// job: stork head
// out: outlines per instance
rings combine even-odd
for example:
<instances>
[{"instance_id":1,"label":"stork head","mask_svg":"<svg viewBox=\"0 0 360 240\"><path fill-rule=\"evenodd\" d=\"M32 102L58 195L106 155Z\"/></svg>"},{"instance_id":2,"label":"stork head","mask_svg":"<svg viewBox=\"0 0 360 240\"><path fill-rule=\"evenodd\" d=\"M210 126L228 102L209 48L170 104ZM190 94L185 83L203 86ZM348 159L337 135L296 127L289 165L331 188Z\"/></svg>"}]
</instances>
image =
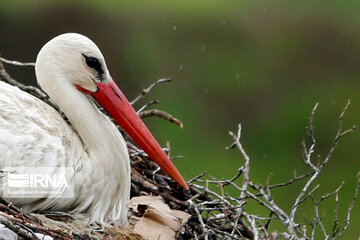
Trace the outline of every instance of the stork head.
<instances>
[{"instance_id":1,"label":"stork head","mask_svg":"<svg viewBox=\"0 0 360 240\"><path fill-rule=\"evenodd\" d=\"M66 84L72 87L76 87L79 93L90 95L103 107L134 141L137 145L145 151L164 171L184 188L188 189L186 182L172 163L139 117L126 98L112 79L108 70L103 56L96 44L86 37L80 34L72 33L67 33L55 37L43 46L38 55L35 67L38 83L45 91L51 88L52 81L48 79L55 78L58 74L63 81L61 84Z\"/></svg>"},{"instance_id":2,"label":"stork head","mask_svg":"<svg viewBox=\"0 0 360 240\"><path fill-rule=\"evenodd\" d=\"M103 55L95 43L85 36L75 33L67 33L58 36L52 39L43 46L38 55L35 68L39 85L46 88L49 76L43 77L42 74L57 74L63 76L63 80L75 85L80 86L84 89L93 92L97 91L96 83L108 83L112 81L112 79L107 68Z\"/></svg>"}]
</instances>

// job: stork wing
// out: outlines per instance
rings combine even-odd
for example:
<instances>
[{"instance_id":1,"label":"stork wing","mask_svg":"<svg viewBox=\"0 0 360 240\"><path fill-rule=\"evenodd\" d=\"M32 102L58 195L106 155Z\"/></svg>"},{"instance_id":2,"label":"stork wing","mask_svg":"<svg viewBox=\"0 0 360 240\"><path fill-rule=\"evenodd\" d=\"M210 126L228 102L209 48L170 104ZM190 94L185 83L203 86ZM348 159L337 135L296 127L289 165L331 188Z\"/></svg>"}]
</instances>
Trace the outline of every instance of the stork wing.
<instances>
[{"instance_id":1,"label":"stork wing","mask_svg":"<svg viewBox=\"0 0 360 240\"><path fill-rule=\"evenodd\" d=\"M69 166L72 159L81 159L84 154L84 148L79 137L69 124L67 124L58 112L46 103L19 89L6 83L0 81L0 168L8 167L31 166L31 167L42 166L54 167L61 166Z\"/></svg>"}]
</instances>

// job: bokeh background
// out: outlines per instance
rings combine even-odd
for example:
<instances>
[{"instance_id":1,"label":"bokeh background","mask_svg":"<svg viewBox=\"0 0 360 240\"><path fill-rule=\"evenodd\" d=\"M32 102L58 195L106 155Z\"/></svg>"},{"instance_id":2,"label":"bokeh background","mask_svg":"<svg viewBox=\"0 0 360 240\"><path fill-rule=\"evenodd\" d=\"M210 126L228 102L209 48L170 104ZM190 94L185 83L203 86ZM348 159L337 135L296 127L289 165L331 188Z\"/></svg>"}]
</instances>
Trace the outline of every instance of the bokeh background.
<instances>
[{"instance_id":1,"label":"bokeh background","mask_svg":"<svg viewBox=\"0 0 360 240\"><path fill-rule=\"evenodd\" d=\"M35 61L37 53L43 44L51 38L63 32L79 32L93 39L102 51L112 75L129 99L133 99L141 90L159 78L168 77L174 78L174 82L159 86L136 107L155 99L161 100L156 107L169 112L183 121L184 129L160 119L149 119L146 123L162 145L170 141L173 155L185 155L184 159L173 160L187 180L205 171L219 178L232 176L243 162L241 155L235 150L230 151L224 150L232 141L228 133L229 129L235 131L238 123L242 123L243 129L242 143L251 159L251 179L264 184L268 175L273 172L272 182L284 181L292 177L295 168L299 175L309 170L302 161L300 143L303 138L310 111L316 102L320 103L315 120L316 154L322 157L326 154L336 133L339 114L349 98L352 102L345 118L345 128L359 123L360 115L360 2L352 0L342 1L318 0L287 1L283 0L245 1L186 0L182 1L90 1L28 1L0 0L0 53L5 58L22 61ZM341 140L336 152L319 179L320 188L316 196L335 190L341 182L346 181L340 193L340 218L344 219L346 209L351 202L360 165L360 135L358 131ZM288 211L304 181L289 187L274 191L274 199ZM35 76L32 68L6 66L9 73L21 82L35 84ZM360 232L360 204L356 203L352 216L352 224L342 239L358 239ZM333 222L334 199L329 199L320 210L329 225ZM312 204L305 204L299 211L311 219ZM262 211L253 206L253 211ZM281 228L275 224L272 229Z\"/></svg>"}]
</instances>

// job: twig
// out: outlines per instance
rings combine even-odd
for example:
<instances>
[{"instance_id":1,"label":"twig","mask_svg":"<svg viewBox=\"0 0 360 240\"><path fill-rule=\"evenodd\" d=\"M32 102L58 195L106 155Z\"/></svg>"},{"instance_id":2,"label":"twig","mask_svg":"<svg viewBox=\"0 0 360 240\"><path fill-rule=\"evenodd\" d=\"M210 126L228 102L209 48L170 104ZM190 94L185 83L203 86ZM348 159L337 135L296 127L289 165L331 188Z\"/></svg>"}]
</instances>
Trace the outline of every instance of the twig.
<instances>
[{"instance_id":1,"label":"twig","mask_svg":"<svg viewBox=\"0 0 360 240\"><path fill-rule=\"evenodd\" d=\"M191 183L197 180L207 174L207 172L203 172L205 173L202 173L195 177L189 180L188 183Z\"/></svg>"},{"instance_id":2,"label":"twig","mask_svg":"<svg viewBox=\"0 0 360 240\"><path fill-rule=\"evenodd\" d=\"M348 207L346 220L345 221L345 225L341 231L336 235L335 233L332 238L333 240L341 237L342 235L347 229L350 223L351 214L353 210L354 206L359 194L360 184L360 173L358 173L357 178L357 186L351 203L349 207Z\"/></svg>"},{"instance_id":3,"label":"twig","mask_svg":"<svg viewBox=\"0 0 360 240\"><path fill-rule=\"evenodd\" d=\"M20 62L16 61L8 60L4 58L0 57L0 61L11 65L20 66L35 66L35 63L29 62Z\"/></svg>"},{"instance_id":4,"label":"twig","mask_svg":"<svg viewBox=\"0 0 360 240\"><path fill-rule=\"evenodd\" d=\"M340 194L336 193L335 198L335 202L336 206L335 204L334 217L334 222L332 232L332 236L335 237L339 230L338 225L338 218L339 220L338 216L339 200L339 195Z\"/></svg>"},{"instance_id":5,"label":"twig","mask_svg":"<svg viewBox=\"0 0 360 240\"><path fill-rule=\"evenodd\" d=\"M155 101L151 101L143 106L141 108L137 110L137 114L139 115L141 113L150 106L155 104L159 103L159 100L153 100Z\"/></svg>"},{"instance_id":6,"label":"twig","mask_svg":"<svg viewBox=\"0 0 360 240\"><path fill-rule=\"evenodd\" d=\"M158 80L152 84L147 88L142 90L142 91L135 99L130 102L131 105L134 105L136 103L146 95L155 87L160 84L165 82L169 82L172 81L172 78L163 78Z\"/></svg>"},{"instance_id":7,"label":"twig","mask_svg":"<svg viewBox=\"0 0 360 240\"><path fill-rule=\"evenodd\" d=\"M312 191L308 194L310 198L313 202L315 209L315 218L313 226L312 238L314 235L317 224L319 224L325 238L326 239L330 238L329 237L322 222L322 220L319 215L319 206L321 203L321 202L330 197L338 194L344 183L343 181L340 186L334 191L330 193L323 195L317 202L312 195Z\"/></svg>"},{"instance_id":8,"label":"twig","mask_svg":"<svg viewBox=\"0 0 360 240\"><path fill-rule=\"evenodd\" d=\"M270 189L281 187L287 186L292 184L293 183L297 181L308 177L314 174L314 172L310 172L308 173L297 177L295 174L294 177L292 179L286 182L282 183L280 183L272 185L269 186Z\"/></svg>"},{"instance_id":9,"label":"twig","mask_svg":"<svg viewBox=\"0 0 360 240\"><path fill-rule=\"evenodd\" d=\"M314 131L313 122L316 111L318 107L319 103L316 103L313 109L309 118L309 123L307 127L307 136L310 138L311 144L308 150L304 139L302 142L304 157L304 162L308 165L314 170L316 170L316 168L311 161L312 154L313 154L316 142L314 135Z\"/></svg>"},{"instance_id":10,"label":"twig","mask_svg":"<svg viewBox=\"0 0 360 240\"><path fill-rule=\"evenodd\" d=\"M192 200L188 200L187 202L191 208L195 211L196 216L198 219L201 226L202 231L204 235L204 239L207 240L208 238L208 231L205 225L202 217L201 214L198 209L195 205Z\"/></svg>"},{"instance_id":11,"label":"twig","mask_svg":"<svg viewBox=\"0 0 360 240\"><path fill-rule=\"evenodd\" d=\"M167 112L156 109L151 109L153 110L143 111L139 113L139 117L143 119L144 118L155 116L162 118L168 121L176 124L181 128L183 128L183 123L179 120L168 113Z\"/></svg>"},{"instance_id":12,"label":"twig","mask_svg":"<svg viewBox=\"0 0 360 240\"><path fill-rule=\"evenodd\" d=\"M242 191L240 195L240 198L244 198L246 196L247 192L247 188L249 180L250 163L250 159L243 148L242 144L240 143L241 135L241 124L239 124L238 127L237 135L230 131L229 133L232 137L234 141L227 149L230 149L236 147L238 148L245 160L244 168L242 172L243 172L244 176L243 182Z\"/></svg>"},{"instance_id":13,"label":"twig","mask_svg":"<svg viewBox=\"0 0 360 240\"><path fill-rule=\"evenodd\" d=\"M351 132L355 129L355 125L351 128L343 132L342 129L342 123L343 117L350 103L350 99L344 108L344 109L340 115L339 120L339 126L338 131L333 142L333 144L328 153L326 157L319 167L315 167L311 162L310 157L306 158L305 163L306 163L312 167L315 171L314 175L309 179L298 196L292 208L292 210L290 216L291 221L294 221L295 214L296 214L299 203L306 193L310 186L313 182L318 176L323 168L328 162L332 156L335 149L337 145L339 139L347 133ZM313 117L315 112L318 105L319 104L316 104L312 112L309 123L309 136L312 140L313 143L315 143L313 131ZM307 155L310 156L309 153L313 150L314 146L312 143L309 150Z\"/></svg>"},{"instance_id":14,"label":"twig","mask_svg":"<svg viewBox=\"0 0 360 240\"><path fill-rule=\"evenodd\" d=\"M22 237L26 239L34 239L32 234L29 232L25 230L11 221L5 217L1 215L0 216L0 223L3 224L10 229Z\"/></svg>"}]
</instances>

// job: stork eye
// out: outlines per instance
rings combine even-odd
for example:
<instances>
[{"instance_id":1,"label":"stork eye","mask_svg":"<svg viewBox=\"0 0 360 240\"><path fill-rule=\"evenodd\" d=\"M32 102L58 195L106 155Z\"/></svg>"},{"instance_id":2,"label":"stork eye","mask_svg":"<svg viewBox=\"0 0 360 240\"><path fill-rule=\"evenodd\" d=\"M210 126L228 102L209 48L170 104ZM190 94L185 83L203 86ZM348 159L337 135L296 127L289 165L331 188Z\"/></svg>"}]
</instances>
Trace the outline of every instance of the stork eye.
<instances>
[{"instance_id":1,"label":"stork eye","mask_svg":"<svg viewBox=\"0 0 360 240\"><path fill-rule=\"evenodd\" d=\"M94 57L90 57L83 54L82 55L84 56L87 66L95 70L96 70L96 71L98 75L98 77L101 77L104 72L103 71L101 64L98 59Z\"/></svg>"}]
</instances>

